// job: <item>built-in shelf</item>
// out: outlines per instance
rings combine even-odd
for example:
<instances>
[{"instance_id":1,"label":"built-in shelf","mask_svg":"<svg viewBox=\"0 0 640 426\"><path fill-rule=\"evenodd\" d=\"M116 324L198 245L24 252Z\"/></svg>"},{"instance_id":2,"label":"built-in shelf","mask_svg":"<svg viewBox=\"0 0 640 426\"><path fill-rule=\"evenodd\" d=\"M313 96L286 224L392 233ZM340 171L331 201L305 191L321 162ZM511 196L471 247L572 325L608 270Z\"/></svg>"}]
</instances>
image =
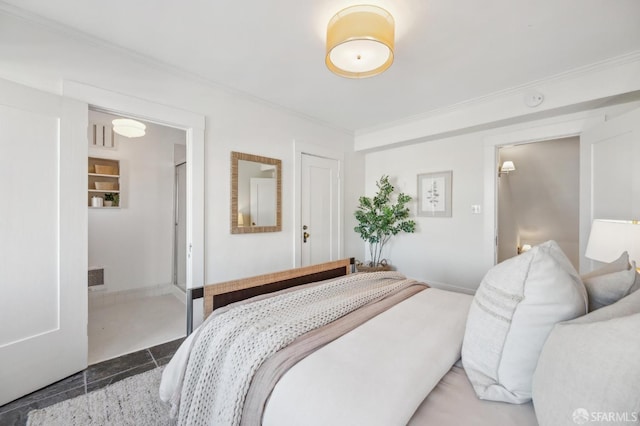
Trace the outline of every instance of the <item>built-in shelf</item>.
<instances>
[{"instance_id":1,"label":"built-in shelf","mask_svg":"<svg viewBox=\"0 0 640 426\"><path fill-rule=\"evenodd\" d=\"M88 206L91 208L117 208L120 204L120 164L119 160L94 157L88 157ZM115 194L117 199L114 206L93 207L92 198L97 197L102 198L104 203L105 194Z\"/></svg>"},{"instance_id":2,"label":"built-in shelf","mask_svg":"<svg viewBox=\"0 0 640 426\"><path fill-rule=\"evenodd\" d=\"M102 177L114 178L118 178L121 176L117 175L105 174L92 173L88 173L89 176Z\"/></svg>"}]
</instances>

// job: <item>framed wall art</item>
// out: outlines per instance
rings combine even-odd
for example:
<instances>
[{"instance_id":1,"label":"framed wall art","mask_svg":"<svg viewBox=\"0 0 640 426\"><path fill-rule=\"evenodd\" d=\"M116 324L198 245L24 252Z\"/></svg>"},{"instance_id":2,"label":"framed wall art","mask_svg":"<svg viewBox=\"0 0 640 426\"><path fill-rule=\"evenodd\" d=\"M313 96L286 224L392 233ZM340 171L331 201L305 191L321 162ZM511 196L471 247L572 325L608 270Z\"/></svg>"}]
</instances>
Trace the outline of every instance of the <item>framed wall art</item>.
<instances>
[{"instance_id":1,"label":"framed wall art","mask_svg":"<svg viewBox=\"0 0 640 426\"><path fill-rule=\"evenodd\" d=\"M433 217L452 217L452 171L442 171L444 172L424 173L418 175L418 216Z\"/></svg>"}]
</instances>

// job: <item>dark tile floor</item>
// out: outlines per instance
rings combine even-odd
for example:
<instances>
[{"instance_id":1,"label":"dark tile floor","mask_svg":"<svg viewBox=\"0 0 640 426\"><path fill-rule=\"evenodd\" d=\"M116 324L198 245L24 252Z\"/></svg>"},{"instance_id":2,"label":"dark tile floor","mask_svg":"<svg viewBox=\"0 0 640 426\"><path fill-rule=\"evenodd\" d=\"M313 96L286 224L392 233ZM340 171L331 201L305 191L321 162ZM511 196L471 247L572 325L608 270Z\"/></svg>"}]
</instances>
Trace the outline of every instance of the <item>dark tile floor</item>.
<instances>
[{"instance_id":1,"label":"dark tile floor","mask_svg":"<svg viewBox=\"0 0 640 426\"><path fill-rule=\"evenodd\" d=\"M92 365L85 370L0 407L0 426L22 426L26 424L28 412L32 410L46 407L62 401L71 398L96 390L123 379L167 364L184 339L179 339L173 341Z\"/></svg>"}]
</instances>

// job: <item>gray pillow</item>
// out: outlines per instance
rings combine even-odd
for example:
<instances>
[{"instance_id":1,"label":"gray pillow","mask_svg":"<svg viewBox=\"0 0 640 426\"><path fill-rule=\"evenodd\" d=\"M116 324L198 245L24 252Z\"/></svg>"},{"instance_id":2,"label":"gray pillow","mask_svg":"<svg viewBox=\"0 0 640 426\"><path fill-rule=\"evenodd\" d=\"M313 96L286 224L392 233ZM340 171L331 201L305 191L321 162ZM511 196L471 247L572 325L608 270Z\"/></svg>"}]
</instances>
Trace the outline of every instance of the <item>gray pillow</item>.
<instances>
[{"instance_id":1,"label":"gray pillow","mask_svg":"<svg viewBox=\"0 0 640 426\"><path fill-rule=\"evenodd\" d=\"M635 261L629 267L628 263L625 269L615 272L601 274L599 275L583 276L583 282L586 288L589 298L589 311L593 311L616 302L636 290L640 282L635 266Z\"/></svg>"},{"instance_id":2,"label":"gray pillow","mask_svg":"<svg viewBox=\"0 0 640 426\"><path fill-rule=\"evenodd\" d=\"M599 424L637 424L640 407L640 340L637 333L640 328L640 292L636 292L613 304L577 319L556 325L547 340L540 356L533 379L533 402L539 426L556 426L582 424L587 421Z\"/></svg>"},{"instance_id":3,"label":"gray pillow","mask_svg":"<svg viewBox=\"0 0 640 426\"><path fill-rule=\"evenodd\" d=\"M612 262L606 264L602 267L589 273L582 275L581 278L583 281L590 278L626 270L629 268L629 256L627 250L621 254L621 256Z\"/></svg>"}]
</instances>

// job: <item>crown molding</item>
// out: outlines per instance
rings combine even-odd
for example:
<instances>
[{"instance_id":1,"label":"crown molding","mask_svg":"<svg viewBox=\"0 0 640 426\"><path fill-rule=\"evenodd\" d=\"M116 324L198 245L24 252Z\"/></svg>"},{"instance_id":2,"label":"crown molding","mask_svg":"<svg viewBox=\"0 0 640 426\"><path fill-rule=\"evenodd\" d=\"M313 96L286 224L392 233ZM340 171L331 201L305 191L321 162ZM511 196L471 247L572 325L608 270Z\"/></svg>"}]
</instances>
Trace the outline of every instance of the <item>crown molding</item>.
<instances>
[{"instance_id":1,"label":"crown molding","mask_svg":"<svg viewBox=\"0 0 640 426\"><path fill-rule=\"evenodd\" d=\"M208 87L242 99L251 102L282 112L353 137L354 131L335 125L284 106L267 100L238 89L217 82L198 74L119 45L91 35L58 22L10 4L0 0L0 11L21 19L25 20L44 28L90 44L94 46L109 50L148 66L152 67L177 77L201 84Z\"/></svg>"},{"instance_id":2,"label":"crown molding","mask_svg":"<svg viewBox=\"0 0 640 426\"><path fill-rule=\"evenodd\" d=\"M374 128L356 132L354 139L354 151L389 148L397 145L442 138L448 135L464 134L477 129L497 127L508 123L529 121L537 118L592 108L607 99L624 101L625 95L640 94L640 50L625 54L555 75L551 77L534 81L477 98ZM539 94L544 95L544 102L536 105L526 105L526 94Z\"/></svg>"},{"instance_id":3,"label":"crown molding","mask_svg":"<svg viewBox=\"0 0 640 426\"><path fill-rule=\"evenodd\" d=\"M408 124L472 107L479 106L493 102L500 99L522 93L546 85L574 79L590 73L606 70L617 66L635 62L640 62L640 49L621 55L609 58L605 60L579 67L541 79L535 80L519 85L504 89L482 96L466 100L450 105L410 116L371 127L357 130L354 132L356 137Z\"/></svg>"}]
</instances>

